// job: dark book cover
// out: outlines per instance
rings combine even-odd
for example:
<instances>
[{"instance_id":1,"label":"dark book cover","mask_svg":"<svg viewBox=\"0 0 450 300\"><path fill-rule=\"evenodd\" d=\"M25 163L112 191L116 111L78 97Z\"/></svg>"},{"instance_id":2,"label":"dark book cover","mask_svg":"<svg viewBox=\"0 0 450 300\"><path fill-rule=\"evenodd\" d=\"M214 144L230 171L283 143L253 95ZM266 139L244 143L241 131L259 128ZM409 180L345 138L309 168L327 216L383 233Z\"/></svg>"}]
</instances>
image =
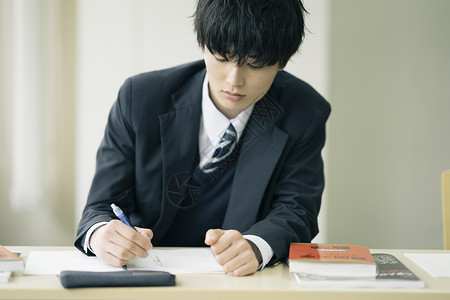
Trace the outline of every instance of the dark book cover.
<instances>
[{"instance_id":1,"label":"dark book cover","mask_svg":"<svg viewBox=\"0 0 450 300\"><path fill-rule=\"evenodd\" d=\"M377 265L378 271L376 280L406 280L419 281L420 279L393 255L382 253L374 253L372 255Z\"/></svg>"}]
</instances>

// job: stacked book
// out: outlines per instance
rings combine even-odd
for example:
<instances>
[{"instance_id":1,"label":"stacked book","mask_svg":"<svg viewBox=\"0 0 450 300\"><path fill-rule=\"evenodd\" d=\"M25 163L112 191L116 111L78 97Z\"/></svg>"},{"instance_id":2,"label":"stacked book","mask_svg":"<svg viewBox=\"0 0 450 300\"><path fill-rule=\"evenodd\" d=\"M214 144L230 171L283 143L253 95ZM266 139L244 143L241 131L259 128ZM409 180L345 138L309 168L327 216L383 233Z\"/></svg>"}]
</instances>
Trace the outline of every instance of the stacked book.
<instances>
[{"instance_id":1,"label":"stacked book","mask_svg":"<svg viewBox=\"0 0 450 300\"><path fill-rule=\"evenodd\" d=\"M11 277L13 272L18 271L23 271L24 269L24 264L22 259L16 254L10 251L6 248L0 245L0 283L3 282L7 282L9 281Z\"/></svg>"},{"instance_id":2,"label":"stacked book","mask_svg":"<svg viewBox=\"0 0 450 300\"><path fill-rule=\"evenodd\" d=\"M299 286L306 287L353 288L361 287L384 288L419 288L424 287L424 282L421 280L393 255L382 253L371 254L368 248L363 246L330 244L292 243L290 247L289 260L290 271Z\"/></svg>"}]
</instances>

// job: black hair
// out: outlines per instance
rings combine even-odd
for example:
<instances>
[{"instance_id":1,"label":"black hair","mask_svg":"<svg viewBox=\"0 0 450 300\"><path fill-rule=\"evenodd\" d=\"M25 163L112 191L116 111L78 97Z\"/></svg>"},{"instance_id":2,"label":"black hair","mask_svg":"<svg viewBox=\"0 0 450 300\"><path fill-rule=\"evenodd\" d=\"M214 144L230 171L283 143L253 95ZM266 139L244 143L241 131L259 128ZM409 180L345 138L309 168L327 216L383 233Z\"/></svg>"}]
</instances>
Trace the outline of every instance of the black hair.
<instances>
[{"instance_id":1,"label":"black hair","mask_svg":"<svg viewBox=\"0 0 450 300\"><path fill-rule=\"evenodd\" d=\"M290 59L292 55L296 53L302 42L305 34L304 15L306 11L301 0L199 0L194 17L194 27L200 47L207 49L213 54L217 54L226 59L236 61L237 65L243 65L248 59L252 60L252 64L260 67L274 65L279 62L280 67L284 67Z\"/></svg>"}]
</instances>

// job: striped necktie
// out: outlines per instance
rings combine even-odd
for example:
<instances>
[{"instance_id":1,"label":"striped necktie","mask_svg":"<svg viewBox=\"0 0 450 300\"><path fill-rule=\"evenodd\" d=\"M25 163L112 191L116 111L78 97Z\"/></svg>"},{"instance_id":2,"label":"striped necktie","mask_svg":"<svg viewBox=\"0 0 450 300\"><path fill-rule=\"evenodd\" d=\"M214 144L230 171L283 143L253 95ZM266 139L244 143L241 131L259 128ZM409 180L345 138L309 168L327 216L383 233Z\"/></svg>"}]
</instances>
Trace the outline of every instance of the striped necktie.
<instances>
[{"instance_id":1,"label":"striped necktie","mask_svg":"<svg viewBox=\"0 0 450 300\"><path fill-rule=\"evenodd\" d=\"M215 171L218 167L218 163L232 153L236 144L237 133L233 125L231 123L227 129L224 134L221 138L217 147L210 161L203 168L203 172L207 174Z\"/></svg>"}]
</instances>

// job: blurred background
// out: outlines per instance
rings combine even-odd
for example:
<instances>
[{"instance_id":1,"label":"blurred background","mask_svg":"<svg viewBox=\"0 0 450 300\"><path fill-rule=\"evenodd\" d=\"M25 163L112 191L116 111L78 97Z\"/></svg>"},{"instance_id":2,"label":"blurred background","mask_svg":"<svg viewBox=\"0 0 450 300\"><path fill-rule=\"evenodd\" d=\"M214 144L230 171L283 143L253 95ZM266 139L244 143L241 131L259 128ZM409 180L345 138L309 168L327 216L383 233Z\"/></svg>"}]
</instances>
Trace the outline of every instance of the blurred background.
<instances>
[{"instance_id":1,"label":"blurred background","mask_svg":"<svg viewBox=\"0 0 450 300\"><path fill-rule=\"evenodd\" d=\"M442 171L450 168L450 29L450 1L444 0L304 0L309 14L306 19L308 33L300 52L292 58L286 69L311 84L331 103L333 110L327 126L327 142L323 153L326 165L326 186L320 218L320 232L315 242L362 244L374 248L442 249L442 220L440 190L440 176ZM105 128L108 113L124 80L137 73L169 67L203 58L195 39L191 17L195 9L196 0L0 0L0 245L71 245L95 169L95 156Z\"/></svg>"}]
</instances>

